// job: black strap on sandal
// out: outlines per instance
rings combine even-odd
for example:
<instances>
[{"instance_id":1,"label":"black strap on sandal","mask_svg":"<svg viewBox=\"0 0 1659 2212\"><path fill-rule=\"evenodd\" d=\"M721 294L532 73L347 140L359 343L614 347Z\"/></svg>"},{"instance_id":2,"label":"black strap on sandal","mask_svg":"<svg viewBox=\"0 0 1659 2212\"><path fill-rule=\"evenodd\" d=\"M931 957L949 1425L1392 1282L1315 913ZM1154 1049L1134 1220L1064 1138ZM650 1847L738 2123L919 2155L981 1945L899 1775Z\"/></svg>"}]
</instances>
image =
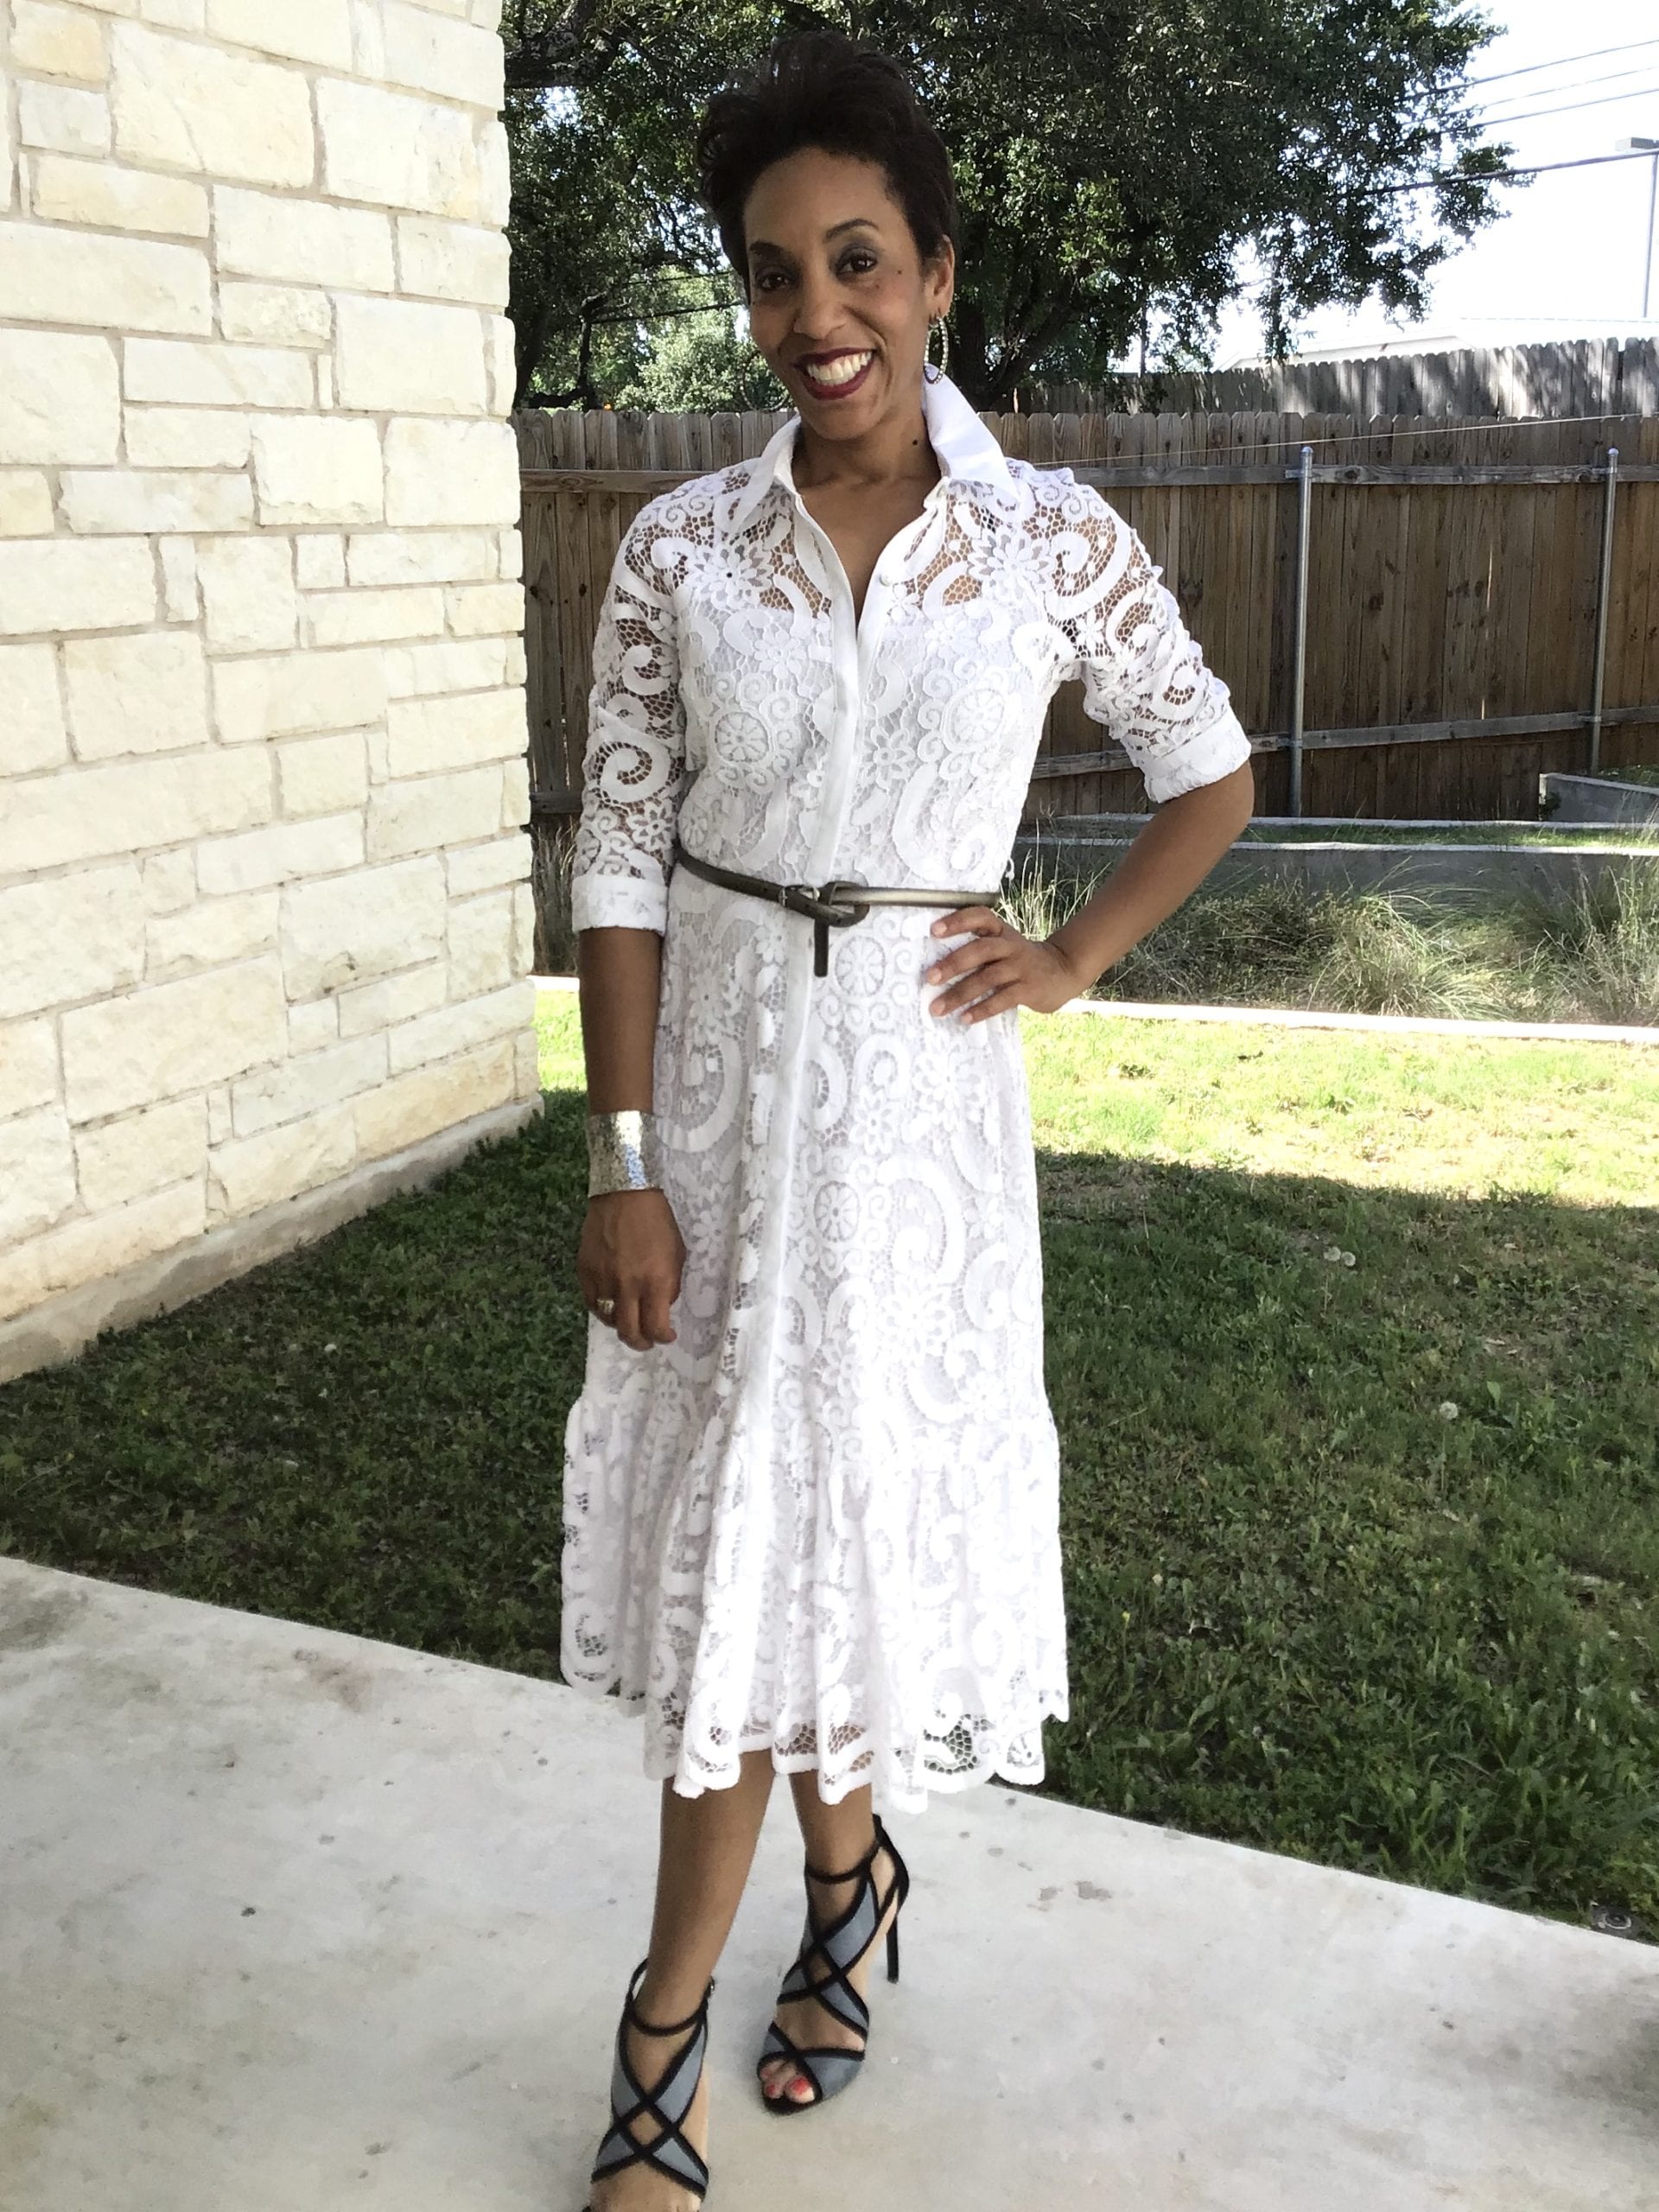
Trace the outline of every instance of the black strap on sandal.
<instances>
[{"instance_id":1,"label":"black strap on sandal","mask_svg":"<svg viewBox=\"0 0 1659 2212\"><path fill-rule=\"evenodd\" d=\"M685 2136L683 2127L700 2082L708 2042L708 2006L715 1985L712 1978L698 2008L684 2020L670 2025L654 2025L639 2017L635 1996L649 1961L642 1961L631 1978L616 2039L611 2088L611 2120L590 2175L590 2183L607 2177L632 2164L646 2164L695 2193L700 2202L710 2181L708 2164ZM644 2035L669 2037L696 2030L654 2089L642 2086L627 2055L626 2033L630 2027ZM662 2132L648 2143L640 2143L630 2130L642 2120L655 2123Z\"/></svg>"},{"instance_id":2,"label":"black strap on sandal","mask_svg":"<svg viewBox=\"0 0 1659 2212\"><path fill-rule=\"evenodd\" d=\"M909 1890L908 1871L877 1815L873 1845L851 1871L833 1874L807 1865L809 1878L824 1885L857 1880L860 1885L851 1904L823 1930L813 1929L810 1907L803 1944L779 1990L777 2005L809 1998L863 2039L861 2047L798 2045L775 2019L770 2024L757 2069L767 2108L779 2113L808 2109L847 2087L867 2053L870 2019L868 2005L849 1980L850 1970L863 1957L896 1894L900 1910ZM772 2093L765 2087L764 2069L774 2059L785 2059L795 2065L814 2090L811 2099L799 2100ZM893 1882L884 1897L877 1897L873 1871L875 1856L884 1849L894 1863ZM887 1929L887 1974L890 1982L899 1980L898 1910ZM817 1963L829 1971L816 1980L810 1970Z\"/></svg>"}]
</instances>

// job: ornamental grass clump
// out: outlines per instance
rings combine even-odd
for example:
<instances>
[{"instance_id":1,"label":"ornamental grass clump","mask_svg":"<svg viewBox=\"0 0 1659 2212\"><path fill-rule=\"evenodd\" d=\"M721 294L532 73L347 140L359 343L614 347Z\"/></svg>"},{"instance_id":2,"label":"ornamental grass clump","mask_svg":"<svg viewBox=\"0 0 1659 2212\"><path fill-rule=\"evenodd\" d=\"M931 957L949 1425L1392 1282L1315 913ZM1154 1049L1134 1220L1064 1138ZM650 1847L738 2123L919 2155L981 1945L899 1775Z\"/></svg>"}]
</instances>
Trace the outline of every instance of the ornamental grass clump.
<instances>
[{"instance_id":1,"label":"ornamental grass clump","mask_svg":"<svg viewBox=\"0 0 1659 2212\"><path fill-rule=\"evenodd\" d=\"M1372 893L1339 898L1327 894L1317 904L1323 950L1310 963L1292 1004L1300 1007L1434 1018L1482 1019L1509 1012L1512 1004L1503 961L1508 931L1497 918L1461 916L1422 897Z\"/></svg>"},{"instance_id":2,"label":"ornamental grass clump","mask_svg":"<svg viewBox=\"0 0 1659 2212\"><path fill-rule=\"evenodd\" d=\"M576 945L572 922L570 881L575 823L570 820L538 820L532 823L531 883L537 918L533 957L535 972L542 976L575 974Z\"/></svg>"},{"instance_id":3,"label":"ornamental grass clump","mask_svg":"<svg viewBox=\"0 0 1659 2212\"><path fill-rule=\"evenodd\" d=\"M1479 905L1405 892L1313 893L1289 880L1268 878L1244 890L1201 892L1097 981L1087 995L1150 1003L1238 1005L1466 1020L1502 1019L1641 1026L1659 1024L1659 863L1636 860L1559 899L1534 894ZM1027 865L1005 899L1005 911L1026 935L1045 935L1059 926L1100 880L1058 874Z\"/></svg>"},{"instance_id":4,"label":"ornamental grass clump","mask_svg":"<svg viewBox=\"0 0 1659 2212\"><path fill-rule=\"evenodd\" d=\"M1533 901L1523 912L1534 936L1531 964L1542 996L1550 1001L1551 1018L1627 1025L1659 1024L1659 865L1643 861L1608 873L1564 903Z\"/></svg>"}]
</instances>

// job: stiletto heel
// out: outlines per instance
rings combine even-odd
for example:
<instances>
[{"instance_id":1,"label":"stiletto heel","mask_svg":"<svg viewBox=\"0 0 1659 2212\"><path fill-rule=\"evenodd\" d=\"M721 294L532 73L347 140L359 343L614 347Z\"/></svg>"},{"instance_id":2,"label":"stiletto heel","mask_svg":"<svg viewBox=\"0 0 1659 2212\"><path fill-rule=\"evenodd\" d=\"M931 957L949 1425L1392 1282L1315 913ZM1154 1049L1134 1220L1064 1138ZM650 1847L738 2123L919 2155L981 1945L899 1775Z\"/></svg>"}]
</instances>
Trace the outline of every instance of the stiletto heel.
<instances>
[{"instance_id":1,"label":"stiletto heel","mask_svg":"<svg viewBox=\"0 0 1659 2212\"><path fill-rule=\"evenodd\" d=\"M711 1978L698 2009L686 2019L671 2025L655 2025L639 2018L635 1996L649 1961L642 1961L631 1978L616 2037L611 2088L611 2120L589 2177L590 2185L633 2164L647 2164L695 2194L700 2205L709 2186L709 2168L683 2133L683 2125L701 2079L708 2041L708 2005L715 1984ZM627 2054L626 2032L630 2027L646 2036L674 2036L695 2030L654 2089L647 2091L640 2083ZM656 2123L661 2132L648 2143L640 2143L629 2130L642 2119Z\"/></svg>"},{"instance_id":2,"label":"stiletto heel","mask_svg":"<svg viewBox=\"0 0 1659 2212\"><path fill-rule=\"evenodd\" d=\"M847 2088L867 2055L870 2023L868 2006L848 1977L871 1946L889 1905L894 1906L887 1941L888 1980L899 1979L898 1922L911 1885L906 1865L876 1815L873 1844L856 1866L845 1874L830 1874L807 1866L806 1876L822 1884L859 1881L853 1902L822 1932L813 1928L810 1889L806 1928L800 1949L779 1990L778 2005L809 1997L864 2039L860 2046L798 2046L773 2018L756 2067L764 2101L769 2111L782 2116L811 2108ZM812 2097L800 2100L768 2092L763 2070L772 2060L787 2058L812 2088ZM884 1850L893 1861L893 1878L885 1895L878 1898L874 1875L874 1859ZM814 1980L808 1970L817 1962L829 1971Z\"/></svg>"}]
</instances>

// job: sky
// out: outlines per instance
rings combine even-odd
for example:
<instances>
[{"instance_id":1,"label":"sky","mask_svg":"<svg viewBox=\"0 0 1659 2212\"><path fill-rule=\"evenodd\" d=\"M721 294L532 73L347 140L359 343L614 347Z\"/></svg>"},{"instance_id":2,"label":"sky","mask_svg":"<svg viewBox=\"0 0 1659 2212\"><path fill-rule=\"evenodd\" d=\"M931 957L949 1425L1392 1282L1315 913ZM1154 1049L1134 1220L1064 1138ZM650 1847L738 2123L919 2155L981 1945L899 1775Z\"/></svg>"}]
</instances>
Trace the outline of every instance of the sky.
<instances>
[{"instance_id":1,"label":"sky","mask_svg":"<svg viewBox=\"0 0 1659 2212\"><path fill-rule=\"evenodd\" d=\"M1557 338L1659 336L1659 235L1656 238L1648 319L1643 321L1643 265L1654 161L1637 158L1496 187L1499 218L1456 250L1434 274L1427 315L1415 323L1391 319L1375 297L1359 309L1325 308L1298 327L1294 351L1431 351L1458 344L1503 345ZM1478 11L1503 29L1471 58L1469 77L1495 79L1471 93L1488 105L1490 141L1512 143L1516 164L1609 154L1628 136L1659 138L1659 9L1649 0L1487 0ZM1261 321L1246 297L1224 312L1212 358L1222 367L1260 356Z\"/></svg>"}]
</instances>

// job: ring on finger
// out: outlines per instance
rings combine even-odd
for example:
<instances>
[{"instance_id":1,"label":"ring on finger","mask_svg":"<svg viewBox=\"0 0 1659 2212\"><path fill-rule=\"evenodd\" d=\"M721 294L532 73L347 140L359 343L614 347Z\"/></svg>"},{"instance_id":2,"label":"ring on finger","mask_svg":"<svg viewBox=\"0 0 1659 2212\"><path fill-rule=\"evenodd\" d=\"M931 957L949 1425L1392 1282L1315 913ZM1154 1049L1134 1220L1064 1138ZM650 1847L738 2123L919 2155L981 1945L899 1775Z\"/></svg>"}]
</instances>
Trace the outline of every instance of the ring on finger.
<instances>
[{"instance_id":1,"label":"ring on finger","mask_svg":"<svg viewBox=\"0 0 1659 2212\"><path fill-rule=\"evenodd\" d=\"M599 1318L607 1322L613 1319L615 1311L616 1300L612 1297L599 1297L594 1300L594 1310Z\"/></svg>"}]
</instances>

